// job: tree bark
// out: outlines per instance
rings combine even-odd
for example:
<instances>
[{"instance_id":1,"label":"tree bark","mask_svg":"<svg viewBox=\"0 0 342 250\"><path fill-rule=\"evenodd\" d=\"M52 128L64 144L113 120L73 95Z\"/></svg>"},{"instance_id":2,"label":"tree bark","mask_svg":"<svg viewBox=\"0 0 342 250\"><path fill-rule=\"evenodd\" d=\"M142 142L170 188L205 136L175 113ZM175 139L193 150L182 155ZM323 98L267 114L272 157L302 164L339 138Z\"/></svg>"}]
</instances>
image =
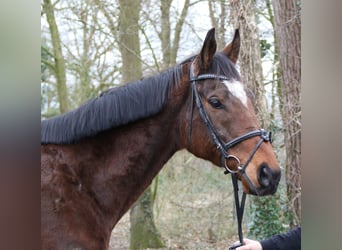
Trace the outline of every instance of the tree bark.
<instances>
[{"instance_id":1,"label":"tree bark","mask_svg":"<svg viewBox=\"0 0 342 250\"><path fill-rule=\"evenodd\" d=\"M59 103L59 107L61 114L69 110L68 99L68 93L66 83L66 69L65 62L62 51L61 42L59 31L56 22L54 14L54 7L51 2L51 0L44 0L43 6L43 10L46 15L47 21L49 25L50 32L53 49L53 53L55 65L54 70L54 74L56 78L57 90L57 95Z\"/></svg>"},{"instance_id":2,"label":"tree bark","mask_svg":"<svg viewBox=\"0 0 342 250\"><path fill-rule=\"evenodd\" d=\"M283 118L285 133L286 161L285 159L286 171L287 195L288 195L289 207L292 211L294 217L291 226L299 225L301 220L301 109L300 105L301 93L301 43L301 27L300 12L298 4L296 0L289 0L285 1L272 1L274 11L276 39L278 44L281 73L283 104L284 109Z\"/></svg>"},{"instance_id":3,"label":"tree bark","mask_svg":"<svg viewBox=\"0 0 342 250\"><path fill-rule=\"evenodd\" d=\"M160 5L161 17L161 30L159 35L161 42L162 51L163 59L163 68L166 68L170 66L171 60L171 40L170 35L171 37L171 31L170 26L171 28L170 21L170 9L172 1L173 0L163 0L165 1L161 1Z\"/></svg>"},{"instance_id":4,"label":"tree bark","mask_svg":"<svg viewBox=\"0 0 342 250\"><path fill-rule=\"evenodd\" d=\"M263 76L261 60L261 52L259 35L255 17L255 8L253 0L231 0L230 4L231 18L235 28L239 28L241 41L239 60L241 74L244 82L252 90L255 95L255 102L256 112L262 127L268 127L269 119L267 113L267 109L265 97L265 90L263 84Z\"/></svg>"},{"instance_id":5,"label":"tree bark","mask_svg":"<svg viewBox=\"0 0 342 250\"><path fill-rule=\"evenodd\" d=\"M121 54L122 60L122 65L121 69L122 77L122 82L125 83L138 79L142 77L142 69L140 53L139 26L140 0L119 0L120 9L119 20L119 49Z\"/></svg>"}]
</instances>

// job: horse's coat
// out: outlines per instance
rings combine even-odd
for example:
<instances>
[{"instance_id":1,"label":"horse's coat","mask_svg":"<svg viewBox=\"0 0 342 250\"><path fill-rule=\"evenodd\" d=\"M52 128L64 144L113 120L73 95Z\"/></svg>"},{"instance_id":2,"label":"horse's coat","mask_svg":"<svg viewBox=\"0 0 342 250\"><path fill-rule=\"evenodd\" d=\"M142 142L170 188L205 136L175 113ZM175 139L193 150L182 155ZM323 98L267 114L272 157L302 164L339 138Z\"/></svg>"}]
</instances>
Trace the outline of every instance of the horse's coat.
<instances>
[{"instance_id":1,"label":"horse's coat","mask_svg":"<svg viewBox=\"0 0 342 250\"><path fill-rule=\"evenodd\" d=\"M244 94L247 86L232 88L229 81L242 81L234 65L238 56L240 40L237 31L232 42L221 51L216 53L216 42L213 28L208 33L200 53L169 70L159 75L128 84L122 87L110 89L98 97L90 100L79 108L51 119L42 121L41 170L41 231L42 249L107 249L112 229L118 221L149 185L160 170L176 151L186 149L196 156L210 161L220 167L221 155L212 140L209 132L193 102L193 98L189 81L190 64L194 65L194 74L223 74L228 80L227 87L223 82L216 79L209 79L198 81L195 86L202 101L205 110L219 138L223 141L228 141L259 127L251 100ZM253 183L256 189L263 195L275 193L280 177L280 170L270 143L265 141L260 146L249 163L246 172L250 182L239 176L245 192L252 192L249 183ZM258 139L250 138L231 148L229 153L235 155L241 162L246 162ZM231 169L237 169L237 165L226 162Z\"/></svg>"}]
</instances>

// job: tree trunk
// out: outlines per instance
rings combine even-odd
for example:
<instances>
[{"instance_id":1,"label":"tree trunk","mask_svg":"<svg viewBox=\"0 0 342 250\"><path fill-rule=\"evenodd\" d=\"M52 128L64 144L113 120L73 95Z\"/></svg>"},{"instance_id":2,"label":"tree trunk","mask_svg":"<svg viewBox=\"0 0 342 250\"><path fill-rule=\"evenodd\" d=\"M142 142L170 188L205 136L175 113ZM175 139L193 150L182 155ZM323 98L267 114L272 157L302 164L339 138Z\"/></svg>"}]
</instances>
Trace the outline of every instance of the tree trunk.
<instances>
[{"instance_id":1,"label":"tree trunk","mask_svg":"<svg viewBox=\"0 0 342 250\"><path fill-rule=\"evenodd\" d=\"M91 43L94 38L93 36L95 31L95 26L88 24L92 21L88 21L89 17L89 12L91 11L89 7L85 7L82 11L82 15L80 16L80 20L82 24L82 36L83 34L82 41L82 53L80 59L80 67L78 70L80 81L79 103L82 103L93 96L91 85L91 78L90 74L91 70L91 60L90 56L91 52Z\"/></svg>"},{"instance_id":2,"label":"tree trunk","mask_svg":"<svg viewBox=\"0 0 342 250\"><path fill-rule=\"evenodd\" d=\"M121 70L122 76L122 82L125 83L138 79L142 77L142 67L141 62L140 51L139 28L140 0L119 0L120 7L119 22L119 49L121 54L122 60L122 66Z\"/></svg>"},{"instance_id":3,"label":"tree trunk","mask_svg":"<svg viewBox=\"0 0 342 250\"><path fill-rule=\"evenodd\" d=\"M150 186L142 195L136 203L133 206L130 211L130 220L131 224L130 233L130 249L134 249L159 248L165 247L160 234L157 229L154 222L153 207L153 203L154 203Z\"/></svg>"},{"instance_id":4,"label":"tree trunk","mask_svg":"<svg viewBox=\"0 0 342 250\"><path fill-rule=\"evenodd\" d=\"M171 62L171 58L170 54L171 50L171 40L170 35L171 37L171 31L170 26L171 28L170 19L170 8L172 1L173 0L163 0L165 1L161 1L160 5L161 17L161 31L159 35L161 42L162 51L163 59L163 68L167 68L170 66Z\"/></svg>"},{"instance_id":5,"label":"tree trunk","mask_svg":"<svg viewBox=\"0 0 342 250\"><path fill-rule=\"evenodd\" d=\"M268 130L271 124L270 121L270 116L268 115L263 78L260 41L255 14L256 12L254 0L239 0L241 1L232 0L230 5L231 9L231 18L235 27L239 28L241 40L240 54L239 56L240 70L243 80L255 95L255 102L256 112L262 127ZM251 210L253 220L249 229L249 234L253 235L257 238L267 238L282 231L282 222L278 219L280 214L279 195L268 197L251 197Z\"/></svg>"},{"instance_id":6,"label":"tree trunk","mask_svg":"<svg viewBox=\"0 0 342 250\"><path fill-rule=\"evenodd\" d=\"M120 10L119 20L120 24L119 41L119 46L122 58L122 82L124 83L136 80L142 77L142 68L140 56L139 24L140 4L140 0L119 0ZM148 188L130 210L130 220L131 224L130 233L130 249L160 248L164 246L159 233L154 223L153 208L153 201L151 198L151 189L149 186Z\"/></svg>"},{"instance_id":7,"label":"tree trunk","mask_svg":"<svg viewBox=\"0 0 342 250\"><path fill-rule=\"evenodd\" d=\"M57 95L59 103L59 108L61 113L67 112L69 108L68 101L68 95L66 83L66 69L65 62L62 51L59 31L57 26L54 14L54 8L50 0L44 0L43 10L46 15L47 21L49 26L53 48L53 53L55 65L54 70L54 74L56 78L57 90Z\"/></svg>"},{"instance_id":8,"label":"tree trunk","mask_svg":"<svg viewBox=\"0 0 342 250\"><path fill-rule=\"evenodd\" d=\"M286 158L285 162L286 168L286 174L287 192L289 204L289 208L292 212L294 217L290 226L299 225L301 220L301 157L301 111L300 102L301 64L301 47L300 40L301 30L300 10L296 0L289 0L285 1L273 1L276 37L279 51L279 56L281 71L282 90L284 110L283 117L285 132L285 138Z\"/></svg>"},{"instance_id":9,"label":"tree trunk","mask_svg":"<svg viewBox=\"0 0 342 250\"><path fill-rule=\"evenodd\" d=\"M263 84L263 76L261 60L261 52L259 35L255 17L255 8L253 0L241 0L239 1L231 0L231 18L235 28L239 28L241 40L240 54L239 57L240 69L243 80L255 95L255 104L257 116L261 122L261 126L268 128L269 118L267 114L267 109L265 97L265 90Z\"/></svg>"},{"instance_id":10,"label":"tree trunk","mask_svg":"<svg viewBox=\"0 0 342 250\"><path fill-rule=\"evenodd\" d=\"M161 41L162 50L163 58L163 68L168 68L176 63L177 54L180 40L180 36L187 13L190 6L190 0L185 0L182 10L176 24L174 34L174 38L171 42L171 36L170 9L172 0L165 0L160 2L161 20L161 30L159 34L158 34Z\"/></svg>"},{"instance_id":11,"label":"tree trunk","mask_svg":"<svg viewBox=\"0 0 342 250\"><path fill-rule=\"evenodd\" d=\"M228 13L227 13L229 9L229 5L227 1L225 0L215 1L217 0L208 0L209 15L213 27L215 27L217 31L216 34L217 42L217 46L218 50L220 50L224 48L226 44L226 36L227 24L227 20L229 17ZM219 7L220 11L216 11Z\"/></svg>"}]
</instances>

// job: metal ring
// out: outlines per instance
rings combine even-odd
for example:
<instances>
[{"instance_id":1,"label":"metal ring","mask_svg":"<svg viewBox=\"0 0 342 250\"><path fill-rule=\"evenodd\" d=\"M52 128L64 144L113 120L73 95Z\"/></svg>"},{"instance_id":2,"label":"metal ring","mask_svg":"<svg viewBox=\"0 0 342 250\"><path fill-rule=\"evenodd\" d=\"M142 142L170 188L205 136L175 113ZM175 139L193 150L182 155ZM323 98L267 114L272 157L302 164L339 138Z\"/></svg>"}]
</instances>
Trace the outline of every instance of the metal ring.
<instances>
[{"instance_id":1,"label":"metal ring","mask_svg":"<svg viewBox=\"0 0 342 250\"><path fill-rule=\"evenodd\" d=\"M226 170L230 173L238 173L240 171L240 167L241 163L238 157L237 157L233 155L227 155L229 156L225 157L224 166ZM232 158L236 160L238 164L237 163L238 167L237 170L232 170L227 166L226 161L230 158Z\"/></svg>"}]
</instances>

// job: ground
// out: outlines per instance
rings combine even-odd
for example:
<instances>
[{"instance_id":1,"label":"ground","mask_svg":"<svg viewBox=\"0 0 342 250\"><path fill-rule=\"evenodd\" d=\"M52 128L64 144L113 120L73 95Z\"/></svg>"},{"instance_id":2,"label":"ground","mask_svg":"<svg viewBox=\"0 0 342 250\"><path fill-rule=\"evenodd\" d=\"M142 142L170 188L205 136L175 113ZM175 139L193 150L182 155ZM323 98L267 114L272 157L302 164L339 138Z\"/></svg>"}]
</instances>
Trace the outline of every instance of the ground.
<instances>
[{"instance_id":1,"label":"ground","mask_svg":"<svg viewBox=\"0 0 342 250\"><path fill-rule=\"evenodd\" d=\"M210 163L200 160L189 154L183 152L172 158L162 170L158 178L158 193L154 207L154 216L156 225L160 232L164 240L166 247L162 249L226 249L236 241L238 240L237 231L237 227L232 187L230 177L223 174L223 171ZM129 249L129 213L128 211L116 226L112 233L109 250L120 250Z\"/></svg>"}]
</instances>

